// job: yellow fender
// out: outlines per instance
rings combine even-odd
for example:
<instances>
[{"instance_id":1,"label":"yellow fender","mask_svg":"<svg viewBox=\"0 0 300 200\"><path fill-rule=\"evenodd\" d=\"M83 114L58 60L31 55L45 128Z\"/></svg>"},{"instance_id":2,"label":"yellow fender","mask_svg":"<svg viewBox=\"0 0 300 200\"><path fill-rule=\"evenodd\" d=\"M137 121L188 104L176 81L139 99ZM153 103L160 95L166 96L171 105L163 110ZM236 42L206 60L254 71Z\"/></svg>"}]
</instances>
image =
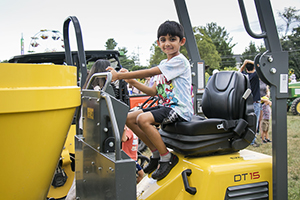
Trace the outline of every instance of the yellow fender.
<instances>
[{"instance_id":1,"label":"yellow fender","mask_svg":"<svg viewBox=\"0 0 300 200\"><path fill-rule=\"evenodd\" d=\"M176 154L179 158L179 162L164 179L157 181L151 178L151 175L146 176L137 186L137 200L144 200L168 199L177 200L182 200L203 199L207 200L226 199L225 196L229 194L229 189L239 185L245 189L250 186L263 183L261 187L265 190L265 195L269 195L269 199L273 199L272 194L272 157L267 155L247 150L243 150L239 152L225 155L220 155L192 158L186 158L180 154ZM190 174L186 173L186 182L188 189L186 188L182 174L187 170L191 170Z\"/></svg>"}]
</instances>

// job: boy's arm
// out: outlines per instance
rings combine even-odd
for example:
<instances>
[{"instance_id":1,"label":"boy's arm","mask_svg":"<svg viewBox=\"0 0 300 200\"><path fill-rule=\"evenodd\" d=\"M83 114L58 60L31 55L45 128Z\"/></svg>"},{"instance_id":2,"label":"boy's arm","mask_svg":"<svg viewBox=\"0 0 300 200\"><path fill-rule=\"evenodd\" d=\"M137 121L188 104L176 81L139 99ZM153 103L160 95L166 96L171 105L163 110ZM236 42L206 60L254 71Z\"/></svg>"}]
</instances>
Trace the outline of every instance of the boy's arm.
<instances>
[{"instance_id":1,"label":"boy's arm","mask_svg":"<svg viewBox=\"0 0 300 200\"><path fill-rule=\"evenodd\" d=\"M146 85L139 82L134 79L128 79L125 81L139 90L150 96L155 96L157 94L156 85L157 84L153 84L153 86L152 87L146 86Z\"/></svg>"},{"instance_id":2,"label":"boy's arm","mask_svg":"<svg viewBox=\"0 0 300 200\"><path fill-rule=\"evenodd\" d=\"M155 83L152 87L149 87L143 84L138 82L139 81L134 80L134 78L140 78L151 77L162 73L158 67L154 67L149 69L140 70L129 72L127 72L129 71L124 69L119 72L117 72L111 67L109 67L105 70L110 70L110 71L112 74L112 81L113 81L121 79L127 79L126 82L127 82L148 95L152 96L156 95L157 91L156 92L156 87Z\"/></svg>"},{"instance_id":3,"label":"boy's arm","mask_svg":"<svg viewBox=\"0 0 300 200\"><path fill-rule=\"evenodd\" d=\"M109 69L112 74L112 81L123 79L133 79L137 78L141 79L147 77L151 77L162 73L158 67L152 67L154 68L140 70L129 72L116 72L113 67L108 67L106 68L107 72Z\"/></svg>"}]
</instances>

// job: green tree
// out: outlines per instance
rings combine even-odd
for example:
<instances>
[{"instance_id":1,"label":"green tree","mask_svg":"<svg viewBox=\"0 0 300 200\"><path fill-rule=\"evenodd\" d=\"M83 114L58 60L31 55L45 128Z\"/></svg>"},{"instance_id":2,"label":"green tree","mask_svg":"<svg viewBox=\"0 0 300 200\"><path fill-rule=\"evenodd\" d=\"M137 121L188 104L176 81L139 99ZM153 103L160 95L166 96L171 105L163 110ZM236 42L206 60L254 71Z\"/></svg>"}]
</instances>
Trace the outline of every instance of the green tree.
<instances>
[{"instance_id":1,"label":"green tree","mask_svg":"<svg viewBox=\"0 0 300 200\"><path fill-rule=\"evenodd\" d=\"M197 45L199 53L202 59L205 61L205 65L209 65L210 66L208 70L210 74L215 69L219 69L220 71L220 67L221 57L216 48L211 38L205 33L203 29L199 29L196 27L195 29L194 27L195 38Z\"/></svg>"},{"instance_id":2,"label":"green tree","mask_svg":"<svg viewBox=\"0 0 300 200\"><path fill-rule=\"evenodd\" d=\"M106 41L105 48L106 46L106 50L114 50L118 43L112 38L110 38Z\"/></svg>"},{"instance_id":3,"label":"green tree","mask_svg":"<svg viewBox=\"0 0 300 200\"><path fill-rule=\"evenodd\" d=\"M220 67L221 58L217 51L215 46L210 38L205 34L203 30L198 29L194 28L195 35L195 39L197 44L198 50L201 56L201 57L205 62L205 64L210 66L209 70L211 71L214 69L219 69ZM152 45L151 50L152 53L150 59L150 64L151 66L155 66L159 64L161 60L165 59L168 57L161 50L155 41ZM185 46L181 47L180 52L188 58L188 54Z\"/></svg>"},{"instance_id":4,"label":"green tree","mask_svg":"<svg viewBox=\"0 0 300 200\"><path fill-rule=\"evenodd\" d=\"M289 69L294 69L296 76L296 77L300 77L300 47L299 49L300 41L300 15L297 14L300 10L295 7L289 7L287 8L285 7L283 12L278 12L278 14L285 22L284 34L282 36L280 40L281 40L282 48L284 51L288 51L289 55ZM294 23L296 23L296 24L292 30L290 35L288 35L289 31L293 27L290 25Z\"/></svg>"},{"instance_id":5,"label":"green tree","mask_svg":"<svg viewBox=\"0 0 300 200\"><path fill-rule=\"evenodd\" d=\"M147 67L141 66L136 66L136 62L137 64L139 60L138 55L133 54L132 56L128 56L128 51L126 47L119 47L118 50L120 52L120 56L119 59L122 66L123 67L129 70L132 70L133 67L135 67L134 69L142 68L146 68ZM105 48L106 46L106 50L114 50L118 43L113 39L115 38L110 38L106 41Z\"/></svg>"},{"instance_id":6,"label":"green tree","mask_svg":"<svg viewBox=\"0 0 300 200\"><path fill-rule=\"evenodd\" d=\"M299 22L300 20L300 15L297 15L297 11L298 13L300 10L295 7L285 7L283 12L278 12L279 17L281 17L285 22L285 27L284 36L282 37L286 37L292 23Z\"/></svg>"},{"instance_id":7,"label":"green tree","mask_svg":"<svg viewBox=\"0 0 300 200\"><path fill-rule=\"evenodd\" d=\"M216 49L221 56L221 59L220 68L223 69L226 67L235 67L236 63L236 61L234 57L233 56L233 47L237 44L231 44L233 38L229 37L229 33L226 31L225 27L221 27L217 25L217 23L212 22L207 24L205 25L207 26L202 26L194 28L199 30L202 29L206 35L208 35L211 39L213 43L216 47Z\"/></svg>"},{"instance_id":8,"label":"green tree","mask_svg":"<svg viewBox=\"0 0 300 200\"><path fill-rule=\"evenodd\" d=\"M140 69L145 69L149 68L145 66L140 66L136 65L132 67L131 70L131 71L142 70Z\"/></svg>"},{"instance_id":9,"label":"green tree","mask_svg":"<svg viewBox=\"0 0 300 200\"><path fill-rule=\"evenodd\" d=\"M126 47L121 47L123 48L118 48L118 49L119 52L123 52L123 55L120 56L119 59L122 66L123 67L129 70L136 65L135 64L135 63L133 59L132 59L127 55L128 51Z\"/></svg>"},{"instance_id":10,"label":"green tree","mask_svg":"<svg viewBox=\"0 0 300 200\"><path fill-rule=\"evenodd\" d=\"M287 36L286 38L282 38L281 41L282 47L284 51L288 51L289 55L289 67L290 69L294 69L296 77L300 78L300 24L298 27L293 29L292 34Z\"/></svg>"},{"instance_id":11,"label":"green tree","mask_svg":"<svg viewBox=\"0 0 300 200\"><path fill-rule=\"evenodd\" d=\"M243 63L245 59L252 60L254 60L255 56L259 53L265 52L266 50L266 48L261 43L261 45L256 47L254 42L250 41L249 46L245 48L245 50L242 54L241 60Z\"/></svg>"},{"instance_id":12,"label":"green tree","mask_svg":"<svg viewBox=\"0 0 300 200\"><path fill-rule=\"evenodd\" d=\"M0 62L2 63L8 63L8 60L4 60L2 61Z\"/></svg>"}]
</instances>

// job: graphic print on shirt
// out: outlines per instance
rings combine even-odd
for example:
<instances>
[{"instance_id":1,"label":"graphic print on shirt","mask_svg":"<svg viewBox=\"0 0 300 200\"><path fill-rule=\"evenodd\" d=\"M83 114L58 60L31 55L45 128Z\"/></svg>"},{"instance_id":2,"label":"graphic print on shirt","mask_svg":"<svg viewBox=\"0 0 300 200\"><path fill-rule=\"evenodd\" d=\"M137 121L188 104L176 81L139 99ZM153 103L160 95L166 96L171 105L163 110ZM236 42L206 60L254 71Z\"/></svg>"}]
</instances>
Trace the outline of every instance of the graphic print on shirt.
<instances>
[{"instance_id":1,"label":"graphic print on shirt","mask_svg":"<svg viewBox=\"0 0 300 200\"><path fill-rule=\"evenodd\" d=\"M177 106L178 100L173 92L173 88L174 88L172 84L172 80L168 81L167 80L162 74L160 75L158 75L156 79L157 87L157 91L158 95L160 98L159 104L170 107L175 107L176 104Z\"/></svg>"}]
</instances>

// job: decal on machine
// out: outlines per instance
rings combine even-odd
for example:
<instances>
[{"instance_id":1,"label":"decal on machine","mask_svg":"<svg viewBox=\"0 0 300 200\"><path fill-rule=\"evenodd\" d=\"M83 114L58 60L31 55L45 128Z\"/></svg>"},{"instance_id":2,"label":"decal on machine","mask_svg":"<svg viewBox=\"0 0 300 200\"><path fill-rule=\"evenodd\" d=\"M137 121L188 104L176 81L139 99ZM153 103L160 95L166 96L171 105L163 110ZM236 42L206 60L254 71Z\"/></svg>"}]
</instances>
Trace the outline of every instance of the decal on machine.
<instances>
[{"instance_id":1,"label":"decal on machine","mask_svg":"<svg viewBox=\"0 0 300 200\"><path fill-rule=\"evenodd\" d=\"M87 107L87 118L92 119L93 121L94 117L94 109L89 107Z\"/></svg>"},{"instance_id":2,"label":"decal on machine","mask_svg":"<svg viewBox=\"0 0 300 200\"><path fill-rule=\"evenodd\" d=\"M234 182L237 182L250 180L259 179L260 177L260 176L259 172L250 172L252 173L248 173L238 174L234 175Z\"/></svg>"}]
</instances>

